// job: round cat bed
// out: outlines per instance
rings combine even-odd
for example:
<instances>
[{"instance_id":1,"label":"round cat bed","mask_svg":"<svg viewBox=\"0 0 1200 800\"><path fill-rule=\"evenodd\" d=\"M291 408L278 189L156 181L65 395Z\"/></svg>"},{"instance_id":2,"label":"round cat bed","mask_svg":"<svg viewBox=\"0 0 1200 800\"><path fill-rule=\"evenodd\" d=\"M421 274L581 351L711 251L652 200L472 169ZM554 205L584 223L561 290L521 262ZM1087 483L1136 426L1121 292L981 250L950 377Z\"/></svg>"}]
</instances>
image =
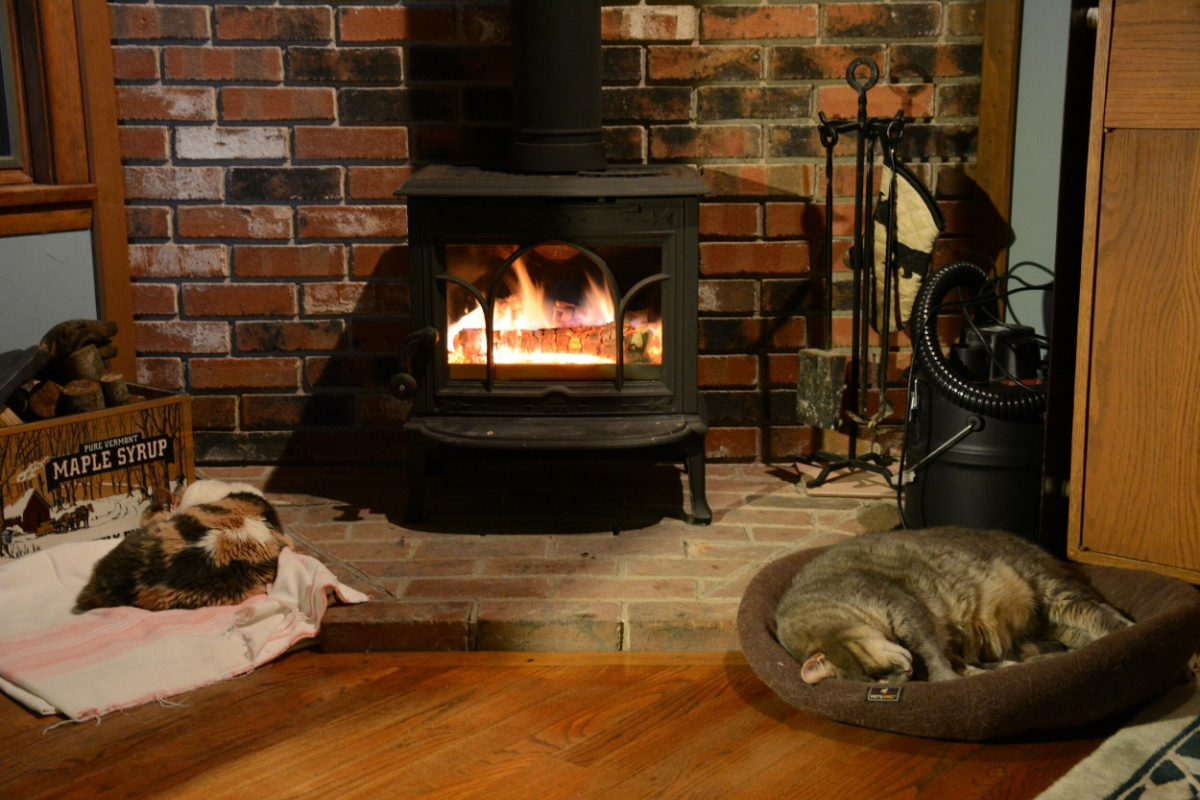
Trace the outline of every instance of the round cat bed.
<instances>
[{"instance_id":1,"label":"round cat bed","mask_svg":"<svg viewBox=\"0 0 1200 800\"><path fill-rule=\"evenodd\" d=\"M790 554L765 566L748 585L739 608L738 625L741 648L754 672L787 703L814 715L849 724L920 737L975 741L1028 731L1081 725L1138 705L1162 693L1175 683L1200 641L1200 593L1187 583L1150 572L1079 564L1080 572L1109 602L1135 621L1134 625L1069 653L948 682L904 684L898 700L867 696L872 684L829 680L810 686L801 679L800 666L774 638L776 606L799 569L826 548L818 548Z\"/></svg>"}]
</instances>

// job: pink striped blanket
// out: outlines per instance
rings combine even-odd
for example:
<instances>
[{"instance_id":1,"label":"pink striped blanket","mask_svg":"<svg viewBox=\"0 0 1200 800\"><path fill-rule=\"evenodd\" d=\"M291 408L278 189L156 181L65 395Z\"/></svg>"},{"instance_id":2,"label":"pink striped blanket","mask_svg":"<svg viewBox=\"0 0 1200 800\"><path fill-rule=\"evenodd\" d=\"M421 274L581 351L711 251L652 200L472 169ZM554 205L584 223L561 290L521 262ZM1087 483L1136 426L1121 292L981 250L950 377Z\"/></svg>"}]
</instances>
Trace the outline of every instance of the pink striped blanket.
<instances>
[{"instance_id":1,"label":"pink striped blanket","mask_svg":"<svg viewBox=\"0 0 1200 800\"><path fill-rule=\"evenodd\" d=\"M93 719L110 712L158 700L245 673L283 653L297 641L316 635L328 603L327 588L344 602L363 602L368 596L342 584L320 561L285 548L281 554L277 578L270 591L235 606L153 612L131 607L96 609L80 615L70 613L76 596L91 574L92 565L118 542L110 540L61 545L0 565L0 689L40 714L61 714L73 720Z\"/></svg>"}]
</instances>

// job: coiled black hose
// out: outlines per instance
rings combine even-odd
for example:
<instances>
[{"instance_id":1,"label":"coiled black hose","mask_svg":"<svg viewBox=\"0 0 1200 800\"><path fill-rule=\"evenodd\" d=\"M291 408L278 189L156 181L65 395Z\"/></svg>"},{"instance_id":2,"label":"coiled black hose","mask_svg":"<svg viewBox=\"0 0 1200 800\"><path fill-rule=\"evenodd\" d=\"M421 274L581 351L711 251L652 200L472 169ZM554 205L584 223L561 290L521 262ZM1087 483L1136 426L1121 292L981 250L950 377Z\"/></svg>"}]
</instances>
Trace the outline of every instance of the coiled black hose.
<instances>
[{"instance_id":1,"label":"coiled black hose","mask_svg":"<svg viewBox=\"0 0 1200 800\"><path fill-rule=\"evenodd\" d=\"M914 352L917 363L939 392L953 404L970 412L1012 422L1030 422L1042 419L1046 408L1046 397L1044 391L1030 391L1026 388L995 383L979 384L963 379L941 351L937 327L937 308L950 290L962 287L976 296L989 280L983 269L970 262L958 262L940 268L927 277L918 294L913 307Z\"/></svg>"}]
</instances>

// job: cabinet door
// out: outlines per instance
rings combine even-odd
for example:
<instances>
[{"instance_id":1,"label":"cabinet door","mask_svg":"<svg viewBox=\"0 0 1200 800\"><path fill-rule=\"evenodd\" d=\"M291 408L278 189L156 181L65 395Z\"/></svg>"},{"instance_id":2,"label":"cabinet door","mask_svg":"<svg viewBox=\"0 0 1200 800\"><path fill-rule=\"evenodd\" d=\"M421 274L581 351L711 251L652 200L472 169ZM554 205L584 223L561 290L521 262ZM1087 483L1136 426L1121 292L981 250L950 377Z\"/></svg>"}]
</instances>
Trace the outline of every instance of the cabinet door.
<instances>
[{"instance_id":1,"label":"cabinet door","mask_svg":"<svg viewBox=\"0 0 1200 800\"><path fill-rule=\"evenodd\" d=\"M1103 555L1200 573L1200 130L1109 129L1105 135L1096 232L1096 255L1086 402L1086 428L1079 544L1085 555Z\"/></svg>"}]
</instances>

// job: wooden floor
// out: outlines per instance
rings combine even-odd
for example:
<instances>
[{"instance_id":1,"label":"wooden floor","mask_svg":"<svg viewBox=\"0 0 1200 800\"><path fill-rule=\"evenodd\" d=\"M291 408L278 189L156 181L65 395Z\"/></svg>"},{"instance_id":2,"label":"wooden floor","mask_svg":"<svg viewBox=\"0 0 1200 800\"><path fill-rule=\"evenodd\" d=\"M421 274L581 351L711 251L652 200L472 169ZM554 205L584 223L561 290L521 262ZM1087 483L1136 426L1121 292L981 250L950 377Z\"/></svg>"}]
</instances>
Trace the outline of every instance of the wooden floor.
<instances>
[{"instance_id":1,"label":"wooden floor","mask_svg":"<svg viewBox=\"0 0 1200 800\"><path fill-rule=\"evenodd\" d=\"M93 722L50 728L58 719L36 717L6 698L0 700L0 798L294 798L621 798L863 798L1032 798L1097 746L1115 724L1059 741L1026 741L981 745L906 738L850 727L806 715L780 702L736 653L572 654L485 653L332 655L300 650L243 677L175 698L179 706L151 704Z\"/></svg>"}]
</instances>

